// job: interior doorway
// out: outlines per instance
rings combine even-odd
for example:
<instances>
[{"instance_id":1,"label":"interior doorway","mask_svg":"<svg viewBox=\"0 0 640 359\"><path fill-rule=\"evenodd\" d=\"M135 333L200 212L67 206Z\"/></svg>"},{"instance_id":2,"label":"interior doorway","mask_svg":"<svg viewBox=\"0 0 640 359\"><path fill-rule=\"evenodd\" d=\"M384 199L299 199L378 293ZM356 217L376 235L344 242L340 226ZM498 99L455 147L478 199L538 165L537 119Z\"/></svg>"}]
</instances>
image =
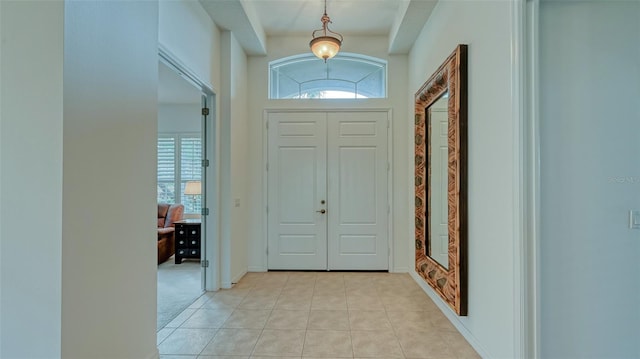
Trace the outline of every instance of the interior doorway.
<instances>
[{"instance_id":1,"label":"interior doorway","mask_svg":"<svg viewBox=\"0 0 640 359\"><path fill-rule=\"evenodd\" d=\"M389 111L360 111L310 112L269 112L268 117L268 162L267 166L268 208L268 242L267 253L269 269L313 270L389 270L389 220L388 175L390 168L388 156Z\"/></svg>"},{"instance_id":2,"label":"interior doorway","mask_svg":"<svg viewBox=\"0 0 640 359\"><path fill-rule=\"evenodd\" d=\"M206 261L206 224L202 215L205 201L206 176L205 171L206 115L203 110L206 106L207 97L198 86L182 76L167 63L160 61L158 75L158 110L157 159L158 239L157 311L158 315L157 326L158 330L168 325L204 292L206 280L206 274L201 262ZM166 243L160 244L161 232L165 238Z\"/></svg>"}]
</instances>

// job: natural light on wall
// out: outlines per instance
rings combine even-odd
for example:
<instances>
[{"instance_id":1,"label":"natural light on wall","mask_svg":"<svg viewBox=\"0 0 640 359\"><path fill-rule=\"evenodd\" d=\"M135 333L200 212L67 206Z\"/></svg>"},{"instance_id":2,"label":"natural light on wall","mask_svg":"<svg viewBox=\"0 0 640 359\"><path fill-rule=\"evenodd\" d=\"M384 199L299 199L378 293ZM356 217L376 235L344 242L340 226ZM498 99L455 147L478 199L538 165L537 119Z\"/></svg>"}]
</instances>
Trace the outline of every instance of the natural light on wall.
<instances>
[{"instance_id":1,"label":"natural light on wall","mask_svg":"<svg viewBox=\"0 0 640 359\"><path fill-rule=\"evenodd\" d=\"M273 61L269 65L270 99L349 99L386 98L386 61L372 57L355 54L341 53L325 63L311 54L293 56Z\"/></svg>"}]
</instances>

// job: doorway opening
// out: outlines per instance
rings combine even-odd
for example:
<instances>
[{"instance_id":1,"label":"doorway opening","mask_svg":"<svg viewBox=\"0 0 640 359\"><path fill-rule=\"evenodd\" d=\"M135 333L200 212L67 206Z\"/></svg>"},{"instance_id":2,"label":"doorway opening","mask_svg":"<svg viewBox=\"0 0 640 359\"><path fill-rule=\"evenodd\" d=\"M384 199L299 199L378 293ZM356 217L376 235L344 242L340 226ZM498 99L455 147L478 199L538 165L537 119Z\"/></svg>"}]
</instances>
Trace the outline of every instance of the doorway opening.
<instances>
[{"instance_id":1,"label":"doorway opening","mask_svg":"<svg viewBox=\"0 0 640 359\"><path fill-rule=\"evenodd\" d=\"M172 324L180 314L202 295L207 286L207 253L208 231L206 219L208 199L206 195L208 162L207 142L209 138L207 124L212 118L208 104L213 96L161 56L158 68L158 121L157 146L158 246L157 299L157 331Z\"/></svg>"}]
</instances>

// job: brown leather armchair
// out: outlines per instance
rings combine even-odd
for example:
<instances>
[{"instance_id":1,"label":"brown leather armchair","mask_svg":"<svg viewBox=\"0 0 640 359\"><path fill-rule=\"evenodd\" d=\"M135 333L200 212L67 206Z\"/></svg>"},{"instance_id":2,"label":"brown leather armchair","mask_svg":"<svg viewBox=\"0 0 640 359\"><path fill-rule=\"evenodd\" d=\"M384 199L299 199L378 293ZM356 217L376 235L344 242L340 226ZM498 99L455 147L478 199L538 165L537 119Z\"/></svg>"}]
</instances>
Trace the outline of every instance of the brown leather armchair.
<instances>
[{"instance_id":1,"label":"brown leather armchair","mask_svg":"<svg viewBox=\"0 0 640 359\"><path fill-rule=\"evenodd\" d=\"M183 219L184 207L182 204L172 204L158 203L158 218L157 222L158 232L158 264L163 263L173 255L175 250L175 233L174 222L178 221Z\"/></svg>"}]
</instances>

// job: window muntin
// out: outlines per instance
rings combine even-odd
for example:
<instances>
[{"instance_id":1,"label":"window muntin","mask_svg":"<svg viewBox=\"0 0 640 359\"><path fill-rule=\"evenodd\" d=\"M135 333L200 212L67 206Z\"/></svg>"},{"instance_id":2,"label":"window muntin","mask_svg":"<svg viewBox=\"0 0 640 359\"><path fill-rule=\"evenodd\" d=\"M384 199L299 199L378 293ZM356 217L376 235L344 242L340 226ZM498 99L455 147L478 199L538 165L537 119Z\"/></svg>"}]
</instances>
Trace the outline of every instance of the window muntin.
<instances>
[{"instance_id":1,"label":"window muntin","mask_svg":"<svg viewBox=\"0 0 640 359\"><path fill-rule=\"evenodd\" d=\"M386 61L356 54L340 54L325 63L311 54L288 57L270 63L270 89L269 98L274 99L343 98L386 98Z\"/></svg>"}]
</instances>

